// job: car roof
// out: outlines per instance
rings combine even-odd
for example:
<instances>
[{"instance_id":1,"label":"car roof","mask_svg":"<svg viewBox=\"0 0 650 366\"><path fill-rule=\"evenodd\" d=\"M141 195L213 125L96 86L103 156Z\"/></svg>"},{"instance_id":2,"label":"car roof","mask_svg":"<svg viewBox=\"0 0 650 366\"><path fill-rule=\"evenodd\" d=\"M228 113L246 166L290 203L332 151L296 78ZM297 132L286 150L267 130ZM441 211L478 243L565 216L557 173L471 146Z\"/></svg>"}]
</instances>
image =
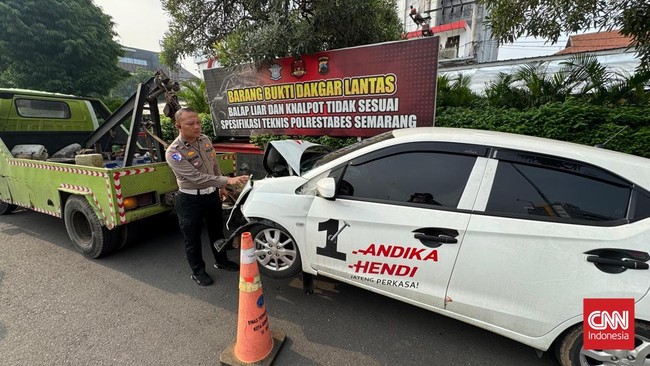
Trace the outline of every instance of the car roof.
<instances>
[{"instance_id":1,"label":"car roof","mask_svg":"<svg viewBox=\"0 0 650 366\"><path fill-rule=\"evenodd\" d=\"M513 149L555 156L579 161L595 165L621 176L626 179L640 185L646 189L650 189L650 159L605 149L556 140L517 134L491 131L459 128L429 127L417 127L419 128L399 129L393 131L394 140L431 141L436 141L464 143Z\"/></svg>"},{"instance_id":2,"label":"car roof","mask_svg":"<svg viewBox=\"0 0 650 366\"><path fill-rule=\"evenodd\" d=\"M24 89L14 88L0 88L0 93L4 93L21 95L38 96L57 98L68 99L81 99L85 100L92 99L96 98L88 98L72 95L66 94L41 91Z\"/></svg>"}]
</instances>

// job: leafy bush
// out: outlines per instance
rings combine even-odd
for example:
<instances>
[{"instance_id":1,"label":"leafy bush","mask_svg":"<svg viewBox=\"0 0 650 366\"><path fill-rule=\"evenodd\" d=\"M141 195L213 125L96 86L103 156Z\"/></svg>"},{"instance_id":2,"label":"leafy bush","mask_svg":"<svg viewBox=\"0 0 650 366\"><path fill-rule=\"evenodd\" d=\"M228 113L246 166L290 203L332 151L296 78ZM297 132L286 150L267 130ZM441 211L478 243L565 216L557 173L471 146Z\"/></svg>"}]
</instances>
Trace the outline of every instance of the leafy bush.
<instances>
[{"instance_id":1,"label":"leafy bush","mask_svg":"<svg viewBox=\"0 0 650 366\"><path fill-rule=\"evenodd\" d=\"M163 140L170 142L174 140L177 137L178 133L174 123L172 122L171 118L164 116L160 116L161 124L162 136ZM216 137L215 136L211 115L206 113L198 113L201 120L202 133L210 137L214 141Z\"/></svg>"},{"instance_id":2,"label":"leafy bush","mask_svg":"<svg viewBox=\"0 0 650 366\"><path fill-rule=\"evenodd\" d=\"M162 139L168 142L172 141L176 138L177 134L177 130L174 124L171 119L171 118L164 116L160 116L161 125Z\"/></svg>"},{"instance_id":3,"label":"leafy bush","mask_svg":"<svg viewBox=\"0 0 650 366\"><path fill-rule=\"evenodd\" d=\"M512 108L501 108L485 106L475 107L438 107L435 126L479 129L505 132L543 137L593 146L607 142L605 148L650 158L650 106L624 106L614 107L591 104L571 98L564 102L549 103L540 107L523 110ZM355 143L358 138L342 138L327 136L296 136L262 134L251 136L249 141L263 150L271 140L300 139L324 145L335 149ZM172 141L177 135L176 129L169 118L161 117L163 140ZM210 115L201 113L202 132L215 140L215 136Z\"/></svg>"},{"instance_id":4,"label":"leafy bush","mask_svg":"<svg viewBox=\"0 0 650 366\"><path fill-rule=\"evenodd\" d=\"M282 135L261 134L257 135L253 135L249 138L252 143L264 151L269 141L292 139L296 139L303 140L322 145L327 146L333 149L337 149L351 144L357 142L357 138L352 137L348 138L344 138L328 136L294 136Z\"/></svg>"},{"instance_id":5,"label":"leafy bush","mask_svg":"<svg viewBox=\"0 0 650 366\"><path fill-rule=\"evenodd\" d=\"M523 110L491 107L473 108L460 107L456 108L439 108L436 118L436 127L454 127L480 129L514 133L543 137L594 146L607 142L606 148L640 156L650 157L650 106L626 106L614 108L606 106L599 106L568 99L565 103L550 103L537 108Z\"/></svg>"}]
</instances>

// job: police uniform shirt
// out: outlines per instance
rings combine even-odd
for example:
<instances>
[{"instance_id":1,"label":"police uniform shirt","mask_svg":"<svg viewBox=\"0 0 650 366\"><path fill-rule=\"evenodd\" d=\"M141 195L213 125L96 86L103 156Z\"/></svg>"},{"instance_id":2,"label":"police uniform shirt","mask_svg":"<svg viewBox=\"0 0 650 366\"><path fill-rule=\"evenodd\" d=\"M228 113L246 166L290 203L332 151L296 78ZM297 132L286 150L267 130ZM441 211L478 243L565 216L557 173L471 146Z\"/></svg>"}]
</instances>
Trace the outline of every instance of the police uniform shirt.
<instances>
[{"instance_id":1,"label":"police uniform shirt","mask_svg":"<svg viewBox=\"0 0 650 366\"><path fill-rule=\"evenodd\" d=\"M179 135L170 145L166 151L166 160L176 176L178 187L184 189L203 189L211 187L216 187L220 188L226 186L228 178L222 175L216 157L216 153L214 149L210 138L205 135L200 135L198 139L192 143L185 140Z\"/></svg>"}]
</instances>

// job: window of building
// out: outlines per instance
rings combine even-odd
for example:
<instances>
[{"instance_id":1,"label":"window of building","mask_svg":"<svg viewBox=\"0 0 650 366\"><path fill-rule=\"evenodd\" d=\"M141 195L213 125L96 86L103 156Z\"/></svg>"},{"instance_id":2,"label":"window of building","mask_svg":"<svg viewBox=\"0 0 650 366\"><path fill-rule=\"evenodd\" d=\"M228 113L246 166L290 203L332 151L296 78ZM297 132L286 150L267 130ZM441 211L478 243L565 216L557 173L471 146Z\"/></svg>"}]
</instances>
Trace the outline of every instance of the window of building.
<instances>
[{"instance_id":1,"label":"window of building","mask_svg":"<svg viewBox=\"0 0 650 366\"><path fill-rule=\"evenodd\" d=\"M339 195L365 199L431 205L456 208L476 160L476 156L467 156L455 154L426 151L414 151L394 154L358 164L350 163L345 170L339 184Z\"/></svg>"},{"instance_id":2,"label":"window of building","mask_svg":"<svg viewBox=\"0 0 650 366\"><path fill-rule=\"evenodd\" d=\"M448 37L446 40L445 48L458 48L459 46L460 40L460 36L450 36L452 37Z\"/></svg>"},{"instance_id":3,"label":"window of building","mask_svg":"<svg viewBox=\"0 0 650 366\"><path fill-rule=\"evenodd\" d=\"M631 192L630 187L622 184L619 178L592 167L583 169L572 162L566 162L567 170L555 169L550 166L540 166L500 160L486 209L488 213L509 214L536 219L552 218L562 221L601 221L613 221L626 218L629 199ZM595 174L586 175L573 172L571 170L580 171L588 171Z\"/></svg>"},{"instance_id":4,"label":"window of building","mask_svg":"<svg viewBox=\"0 0 650 366\"><path fill-rule=\"evenodd\" d=\"M119 57L119 62L125 63L128 64L132 64L146 66L148 65L148 61L146 60L139 59L133 58L123 57Z\"/></svg>"},{"instance_id":5,"label":"window of building","mask_svg":"<svg viewBox=\"0 0 650 366\"><path fill-rule=\"evenodd\" d=\"M23 117L43 118L66 119L71 118L70 110L68 104L64 102L44 100L20 99L16 99L15 103L18 114Z\"/></svg>"}]
</instances>

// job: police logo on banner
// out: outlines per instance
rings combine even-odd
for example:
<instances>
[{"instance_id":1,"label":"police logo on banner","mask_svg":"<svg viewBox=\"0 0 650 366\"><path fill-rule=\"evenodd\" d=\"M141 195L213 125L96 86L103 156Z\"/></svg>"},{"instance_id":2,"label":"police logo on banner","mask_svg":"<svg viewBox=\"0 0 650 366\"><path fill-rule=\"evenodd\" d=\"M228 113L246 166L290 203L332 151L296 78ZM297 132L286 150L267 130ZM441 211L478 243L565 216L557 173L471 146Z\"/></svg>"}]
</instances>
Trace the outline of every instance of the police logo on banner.
<instances>
[{"instance_id":1,"label":"police logo on banner","mask_svg":"<svg viewBox=\"0 0 650 366\"><path fill-rule=\"evenodd\" d=\"M318 69L319 74L324 75L326 75L329 71L329 57L323 56L318 59L319 64Z\"/></svg>"},{"instance_id":2,"label":"police logo on banner","mask_svg":"<svg viewBox=\"0 0 650 366\"><path fill-rule=\"evenodd\" d=\"M281 71L282 67L279 64L275 63L274 64L270 66L269 70L271 74L270 78L275 81L280 80L281 78Z\"/></svg>"},{"instance_id":3,"label":"police logo on banner","mask_svg":"<svg viewBox=\"0 0 650 366\"><path fill-rule=\"evenodd\" d=\"M302 59L295 59L292 63L292 70L291 75L299 79L306 74L306 70L304 62Z\"/></svg>"}]
</instances>

